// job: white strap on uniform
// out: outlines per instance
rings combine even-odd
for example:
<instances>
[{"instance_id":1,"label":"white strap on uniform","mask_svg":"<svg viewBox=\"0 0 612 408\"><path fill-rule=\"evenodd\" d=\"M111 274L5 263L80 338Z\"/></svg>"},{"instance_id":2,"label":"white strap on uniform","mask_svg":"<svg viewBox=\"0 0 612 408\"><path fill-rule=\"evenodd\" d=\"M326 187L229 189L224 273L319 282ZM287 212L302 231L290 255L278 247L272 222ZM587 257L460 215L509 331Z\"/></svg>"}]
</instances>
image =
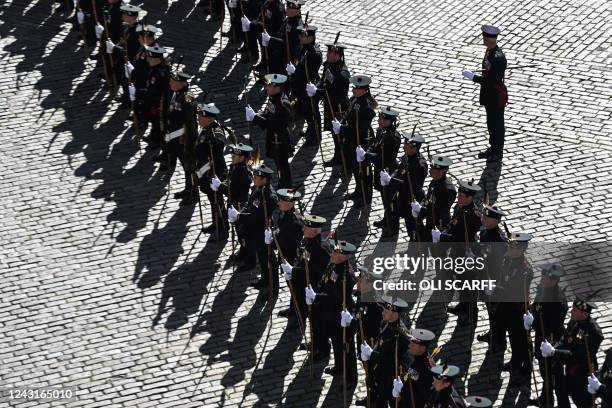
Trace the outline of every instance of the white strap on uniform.
<instances>
[{"instance_id":1,"label":"white strap on uniform","mask_svg":"<svg viewBox=\"0 0 612 408\"><path fill-rule=\"evenodd\" d=\"M180 129L165 135L165 141L168 142L169 142L174 139L181 136L184 132L184 130L185 129L181 128Z\"/></svg>"},{"instance_id":2,"label":"white strap on uniform","mask_svg":"<svg viewBox=\"0 0 612 408\"><path fill-rule=\"evenodd\" d=\"M209 170L211 166L210 163L211 162L208 162L195 172L198 178L198 179L202 178L203 174Z\"/></svg>"}]
</instances>

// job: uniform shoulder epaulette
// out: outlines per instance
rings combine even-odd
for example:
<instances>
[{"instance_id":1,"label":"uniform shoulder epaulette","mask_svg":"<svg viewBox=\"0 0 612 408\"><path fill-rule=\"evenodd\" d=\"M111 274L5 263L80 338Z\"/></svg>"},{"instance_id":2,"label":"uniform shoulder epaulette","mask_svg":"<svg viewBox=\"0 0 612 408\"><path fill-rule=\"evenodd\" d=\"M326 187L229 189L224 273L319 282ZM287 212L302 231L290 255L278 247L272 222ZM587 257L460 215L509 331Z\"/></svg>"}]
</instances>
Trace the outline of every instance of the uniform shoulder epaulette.
<instances>
[{"instance_id":1,"label":"uniform shoulder epaulette","mask_svg":"<svg viewBox=\"0 0 612 408\"><path fill-rule=\"evenodd\" d=\"M494 57L497 59L501 59L506 57L501 49L497 49L494 55Z\"/></svg>"},{"instance_id":2,"label":"uniform shoulder epaulette","mask_svg":"<svg viewBox=\"0 0 612 408\"><path fill-rule=\"evenodd\" d=\"M186 92L185 95L185 101L189 103L191 103L195 100L195 96L190 92Z\"/></svg>"},{"instance_id":3,"label":"uniform shoulder epaulette","mask_svg":"<svg viewBox=\"0 0 612 408\"><path fill-rule=\"evenodd\" d=\"M456 191L455 185L454 184L450 178L447 178L446 181L446 185L447 189L451 190L452 191Z\"/></svg>"}]
</instances>

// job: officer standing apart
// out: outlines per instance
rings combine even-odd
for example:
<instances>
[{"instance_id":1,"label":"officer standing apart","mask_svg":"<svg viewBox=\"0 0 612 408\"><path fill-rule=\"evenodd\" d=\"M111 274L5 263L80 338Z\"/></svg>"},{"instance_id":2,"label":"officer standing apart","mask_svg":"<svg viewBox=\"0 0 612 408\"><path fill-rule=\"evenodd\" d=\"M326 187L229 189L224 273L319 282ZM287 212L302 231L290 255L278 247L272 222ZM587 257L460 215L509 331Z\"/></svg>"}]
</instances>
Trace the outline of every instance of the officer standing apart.
<instances>
[{"instance_id":1,"label":"officer standing apart","mask_svg":"<svg viewBox=\"0 0 612 408\"><path fill-rule=\"evenodd\" d=\"M502 159L505 134L504 119L504 110L508 100L507 89L504 82L507 63L505 55L497 44L497 38L500 33L499 28L489 25L482 25L483 43L486 49L482 64L482 75L477 75L468 70L463 70L463 76L481 85L479 100L480 105L485 107L490 148L478 154L478 158L486 158L487 162L498 161Z\"/></svg>"}]
</instances>

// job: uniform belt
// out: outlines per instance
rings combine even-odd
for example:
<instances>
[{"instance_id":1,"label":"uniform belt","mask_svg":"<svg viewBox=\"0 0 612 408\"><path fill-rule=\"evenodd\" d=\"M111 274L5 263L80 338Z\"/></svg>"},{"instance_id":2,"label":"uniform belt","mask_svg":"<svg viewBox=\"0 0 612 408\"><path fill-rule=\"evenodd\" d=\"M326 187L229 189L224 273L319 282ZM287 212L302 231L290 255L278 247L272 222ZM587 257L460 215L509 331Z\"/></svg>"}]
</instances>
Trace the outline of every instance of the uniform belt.
<instances>
[{"instance_id":1,"label":"uniform belt","mask_svg":"<svg viewBox=\"0 0 612 408\"><path fill-rule=\"evenodd\" d=\"M165 141L168 142L169 142L174 139L183 135L184 131L183 127L165 135Z\"/></svg>"}]
</instances>

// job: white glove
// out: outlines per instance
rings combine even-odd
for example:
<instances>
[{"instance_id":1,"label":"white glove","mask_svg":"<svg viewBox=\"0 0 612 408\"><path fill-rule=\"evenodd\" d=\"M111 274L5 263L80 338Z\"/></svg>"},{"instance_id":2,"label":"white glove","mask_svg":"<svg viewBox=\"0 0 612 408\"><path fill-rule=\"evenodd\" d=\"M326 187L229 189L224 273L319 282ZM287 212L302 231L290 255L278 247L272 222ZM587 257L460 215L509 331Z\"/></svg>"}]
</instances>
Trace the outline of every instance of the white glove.
<instances>
[{"instance_id":1,"label":"white glove","mask_svg":"<svg viewBox=\"0 0 612 408\"><path fill-rule=\"evenodd\" d=\"M593 395L597 393L597 392L601 386L601 384L597 377L593 374L591 374L588 378L588 385L587 389L589 393Z\"/></svg>"},{"instance_id":2,"label":"white glove","mask_svg":"<svg viewBox=\"0 0 612 408\"><path fill-rule=\"evenodd\" d=\"M266 228L266 229L264 232L264 240L266 245L268 245L272 244L273 240L273 234L270 228Z\"/></svg>"},{"instance_id":3,"label":"white glove","mask_svg":"<svg viewBox=\"0 0 612 408\"><path fill-rule=\"evenodd\" d=\"M533 315L528 311L523 316L523 322L525 330L529 331L530 330L533 323L534 319Z\"/></svg>"},{"instance_id":4,"label":"white glove","mask_svg":"<svg viewBox=\"0 0 612 408\"><path fill-rule=\"evenodd\" d=\"M290 62L286 65L286 71L289 76L293 75L295 73L296 69L294 65Z\"/></svg>"},{"instance_id":5,"label":"white glove","mask_svg":"<svg viewBox=\"0 0 612 408\"><path fill-rule=\"evenodd\" d=\"M316 294L309 284L307 288L305 288L305 301L307 305L312 305L315 299L316 295Z\"/></svg>"},{"instance_id":6,"label":"white glove","mask_svg":"<svg viewBox=\"0 0 612 408\"><path fill-rule=\"evenodd\" d=\"M211 181L210 188L216 193L221 185L221 183L220 178L219 180L217 176L214 176Z\"/></svg>"},{"instance_id":7,"label":"white glove","mask_svg":"<svg viewBox=\"0 0 612 408\"><path fill-rule=\"evenodd\" d=\"M316 93L317 92L317 88L312 82L308 82L306 85L306 91L309 97L313 97Z\"/></svg>"},{"instance_id":8,"label":"white glove","mask_svg":"<svg viewBox=\"0 0 612 408\"><path fill-rule=\"evenodd\" d=\"M541 344L540 349L542 356L546 358L551 356L555 353L555 349L547 340L543 340Z\"/></svg>"},{"instance_id":9,"label":"white glove","mask_svg":"<svg viewBox=\"0 0 612 408\"><path fill-rule=\"evenodd\" d=\"M332 125L333 131L337 136L340 132L341 126L340 122L336 119L333 119L331 123Z\"/></svg>"},{"instance_id":10,"label":"white glove","mask_svg":"<svg viewBox=\"0 0 612 408\"><path fill-rule=\"evenodd\" d=\"M256 114L254 110L249 106L251 105L247 105L245 108L245 110L246 120L249 122L253 121L254 118Z\"/></svg>"},{"instance_id":11,"label":"white glove","mask_svg":"<svg viewBox=\"0 0 612 408\"><path fill-rule=\"evenodd\" d=\"M362 148L361 146L357 146L356 149L356 158L357 162L361 163L362 162L365 160L365 152Z\"/></svg>"},{"instance_id":12,"label":"white glove","mask_svg":"<svg viewBox=\"0 0 612 408\"><path fill-rule=\"evenodd\" d=\"M392 394L394 398L398 398L400 395L403 388L403 383L398 375L393 381L393 387Z\"/></svg>"},{"instance_id":13,"label":"white glove","mask_svg":"<svg viewBox=\"0 0 612 408\"><path fill-rule=\"evenodd\" d=\"M250 31L250 21L246 16L242 16L241 19L242 30L243 32L247 32Z\"/></svg>"},{"instance_id":14,"label":"white glove","mask_svg":"<svg viewBox=\"0 0 612 408\"><path fill-rule=\"evenodd\" d=\"M418 217L421 210L421 205L415 200L411 203L412 215L414 218Z\"/></svg>"},{"instance_id":15,"label":"white glove","mask_svg":"<svg viewBox=\"0 0 612 408\"><path fill-rule=\"evenodd\" d=\"M124 64L124 70L126 78L130 78L131 74L134 69L134 67L128 60L128 62Z\"/></svg>"},{"instance_id":16,"label":"white glove","mask_svg":"<svg viewBox=\"0 0 612 408\"><path fill-rule=\"evenodd\" d=\"M79 25L84 23L85 16L81 9L76 13L77 19L77 21Z\"/></svg>"},{"instance_id":17,"label":"white glove","mask_svg":"<svg viewBox=\"0 0 612 408\"><path fill-rule=\"evenodd\" d=\"M130 84L128 88L129 98L132 102L136 100L136 89L134 85L132 84Z\"/></svg>"},{"instance_id":18,"label":"white glove","mask_svg":"<svg viewBox=\"0 0 612 408\"><path fill-rule=\"evenodd\" d=\"M97 23L95 27L95 34L97 39L101 39L102 35L104 31L104 27L98 23Z\"/></svg>"},{"instance_id":19,"label":"white glove","mask_svg":"<svg viewBox=\"0 0 612 408\"><path fill-rule=\"evenodd\" d=\"M230 223L234 223L238 220L239 214L239 213L232 205L228 210L228 220Z\"/></svg>"},{"instance_id":20,"label":"white glove","mask_svg":"<svg viewBox=\"0 0 612 408\"><path fill-rule=\"evenodd\" d=\"M437 228L433 228L431 232L432 240L433 243L437 243L440 242L440 237L441 233Z\"/></svg>"},{"instance_id":21,"label":"white glove","mask_svg":"<svg viewBox=\"0 0 612 408\"><path fill-rule=\"evenodd\" d=\"M462 73L463 77L469 79L469 80L473 80L474 74L472 71L467 70L463 70Z\"/></svg>"},{"instance_id":22,"label":"white glove","mask_svg":"<svg viewBox=\"0 0 612 408\"><path fill-rule=\"evenodd\" d=\"M361 351L361 355L360 353L361 359L363 361L368 361L370 357L372 352L372 348L364 341L360 347Z\"/></svg>"},{"instance_id":23,"label":"white glove","mask_svg":"<svg viewBox=\"0 0 612 408\"><path fill-rule=\"evenodd\" d=\"M106 51L108 54L112 54L114 49L115 45L109 38L106 42Z\"/></svg>"},{"instance_id":24,"label":"white glove","mask_svg":"<svg viewBox=\"0 0 612 408\"><path fill-rule=\"evenodd\" d=\"M237 0L229 0L228 3L228 7L233 9L236 8L237 8Z\"/></svg>"},{"instance_id":25,"label":"white glove","mask_svg":"<svg viewBox=\"0 0 612 408\"><path fill-rule=\"evenodd\" d=\"M267 31L264 30L261 35L261 39L262 45L263 47L267 47L269 43L271 37L270 36L267 32Z\"/></svg>"},{"instance_id":26,"label":"white glove","mask_svg":"<svg viewBox=\"0 0 612 408\"><path fill-rule=\"evenodd\" d=\"M387 170L381 170L379 174L380 180L380 184L383 186L388 186L391 180L391 176L385 171Z\"/></svg>"},{"instance_id":27,"label":"white glove","mask_svg":"<svg viewBox=\"0 0 612 408\"><path fill-rule=\"evenodd\" d=\"M281 265L281 270L282 268L284 278L288 281L292 279L292 271L293 267L285 260L284 260Z\"/></svg>"},{"instance_id":28,"label":"white glove","mask_svg":"<svg viewBox=\"0 0 612 408\"><path fill-rule=\"evenodd\" d=\"M341 313L341 326L345 328L349 326L353 318L351 314L346 310L343 310Z\"/></svg>"}]
</instances>

